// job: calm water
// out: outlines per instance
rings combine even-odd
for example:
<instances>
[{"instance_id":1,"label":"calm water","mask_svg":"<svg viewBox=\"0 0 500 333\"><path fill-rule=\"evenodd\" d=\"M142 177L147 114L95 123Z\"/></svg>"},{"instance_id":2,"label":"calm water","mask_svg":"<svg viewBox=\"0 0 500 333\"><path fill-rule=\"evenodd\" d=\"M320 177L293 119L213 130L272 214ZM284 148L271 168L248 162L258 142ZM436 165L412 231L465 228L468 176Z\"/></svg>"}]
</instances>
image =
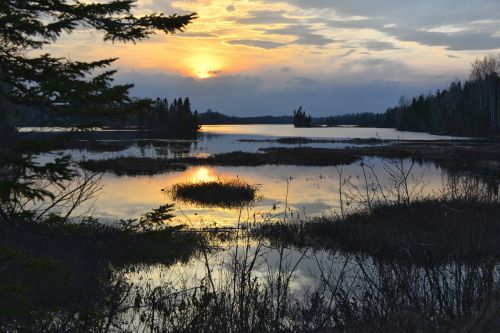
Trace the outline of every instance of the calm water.
<instances>
[{"instance_id":1,"label":"calm water","mask_svg":"<svg viewBox=\"0 0 500 333\"><path fill-rule=\"evenodd\" d=\"M385 140L426 140L453 139L458 137L438 135L434 135L427 133L417 132L401 131L391 128L366 128L349 126L309 128L296 128L290 124L257 124L255 125L203 125L200 132L211 135L235 135L241 138L256 137L266 137L270 138L283 137L329 138L334 139L365 138L377 138ZM55 127L20 127L18 132L27 133L31 132L48 133L78 132L82 130L77 128ZM138 130L132 129L117 130L113 129L94 128L94 133L125 132L138 132Z\"/></svg>"},{"instance_id":2,"label":"calm water","mask_svg":"<svg viewBox=\"0 0 500 333\"><path fill-rule=\"evenodd\" d=\"M163 204L175 202L177 218L171 223L184 224L195 227L224 226L234 227L240 222L259 222L269 218L282 219L286 202L288 209L288 218L292 219L332 214L339 211L339 177L336 167L270 166L254 167L209 167L201 166L191 167L182 172L171 172L149 177L136 177L105 175L102 183L104 187L93 207L95 216L109 220L135 218L146 212ZM169 188L177 183L200 182L221 179L232 179L236 177L250 184L259 185L258 201L243 210L243 217L239 220L240 209L208 208L173 200L168 192ZM429 165L414 165L411 173L416 179L425 174L425 193L436 193L442 185L442 172L439 168ZM342 168L344 178L351 177L351 182L363 187L362 169L358 162ZM390 164L379 159L368 159L364 161L373 165L380 181L385 185L390 186L389 174L383 169ZM410 168L411 162L406 160L405 167Z\"/></svg>"},{"instance_id":3,"label":"calm water","mask_svg":"<svg viewBox=\"0 0 500 333\"><path fill-rule=\"evenodd\" d=\"M291 125L204 125L197 139L178 139L162 138L152 132L124 131L98 131L91 134L80 134L84 140L95 139L104 143L123 145L123 149L108 151L69 150L60 151L60 153L71 154L77 159L98 159L128 156L172 158L191 156L205 157L211 154L226 153L235 151L256 152L263 148L276 147L295 147L340 148L352 146L361 146L348 142L335 142L335 140L362 139L401 140L449 140L458 138L447 136L432 135L427 133L404 132L393 129L381 128L336 127L328 128L295 128ZM300 137L313 139L332 140L333 142L298 144L283 144L273 141L283 137ZM50 133L46 127L39 130L44 134ZM62 129L57 129L54 134L60 133ZM24 128L25 133L29 128Z\"/></svg>"},{"instance_id":4,"label":"calm water","mask_svg":"<svg viewBox=\"0 0 500 333\"><path fill-rule=\"evenodd\" d=\"M362 138L362 139L371 138L378 138L384 140L428 140L453 139L456 137L448 136L434 135L426 133L401 131L391 128L376 128L344 127L306 128L296 128L292 125L204 125L200 131L204 133L243 136L281 137L295 137L318 138L345 139Z\"/></svg>"},{"instance_id":5,"label":"calm water","mask_svg":"<svg viewBox=\"0 0 500 333\"><path fill-rule=\"evenodd\" d=\"M94 216L110 221L138 217L142 214L165 203L175 203L177 216L173 224L184 224L195 227L212 226L237 226L240 210L209 208L174 201L167 190L178 183L238 178L248 183L259 186L259 200L244 211L243 222L261 221L270 218L282 218L286 203L291 218L311 217L338 212L339 206L339 179L338 170L334 167L269 166L255 167L190 167L184 172L170 172L149 177L118 177L111 174L105 174L102 181L103 189L93 206ZM123 149L108 151L68 150L56 152L70 154L76 159L103 159L121 156L152 157L169 158L187 156L207 156L211 154L238 151L256 152L261 148L282 146L291 147L300 145L286 145L270 141L282 137L302 137L341 140L351 138L377 138L385 140L427 140L450 139L452 137L431 135L426 133L403 132L391 129L338 127L330 128L295 128L291 125L218 125L216 126L203 126L201 136L195 140L164 139L151 137L141 138L136 131L102 132L95 133L101 141L113 143L124 143ZM422 177L425 187L423 192L427 194L436 192L441 186L445 176L439 167L432 165L414 165L411 175L416 179ZM375 172L385 186L391 186L387 168L391 167L389 162L376 158L371 158L363 161L373 166ZM350 178L353 184L362 185L362 169L359 161L343 168L343 178ZM353 146L353 143L323 143L301 144L300 146L333 148L338 147ZM41 160L54 158L52 154L44 154ZM411 168L411 162L407 160L404 168Z\"/></svg>"}]
</instances>

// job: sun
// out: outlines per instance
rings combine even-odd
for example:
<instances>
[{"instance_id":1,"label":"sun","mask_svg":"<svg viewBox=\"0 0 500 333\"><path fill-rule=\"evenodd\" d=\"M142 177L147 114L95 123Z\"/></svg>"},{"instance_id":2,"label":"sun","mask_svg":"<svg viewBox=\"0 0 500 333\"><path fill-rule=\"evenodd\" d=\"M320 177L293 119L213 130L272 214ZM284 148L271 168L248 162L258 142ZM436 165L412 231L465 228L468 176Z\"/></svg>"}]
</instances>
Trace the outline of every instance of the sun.
<instances>
[{"instance_id":1,"label":"sun","mask_svg":"<svg viewBox=\"0 0 500 333\"><path fill-rule=\"evenodd\" d=\"M198 55L188 60L189 61L189 65L192 69L192 74L200 79L206 79L212 77L218 73L221 69L222 65L222 61L217 57L212 55L208 55Z\"/></svg>"}]
</instances>

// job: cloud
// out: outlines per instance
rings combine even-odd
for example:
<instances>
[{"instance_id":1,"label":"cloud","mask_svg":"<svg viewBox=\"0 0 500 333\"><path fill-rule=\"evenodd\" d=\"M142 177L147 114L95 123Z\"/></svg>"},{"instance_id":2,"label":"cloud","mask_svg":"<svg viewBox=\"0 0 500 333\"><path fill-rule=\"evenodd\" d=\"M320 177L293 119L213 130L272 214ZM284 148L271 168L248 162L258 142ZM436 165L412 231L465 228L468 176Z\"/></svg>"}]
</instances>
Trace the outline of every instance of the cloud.
<instances>
[{"instance_id":1,"label":"cloud","mask_svg":"<svg viewBox=\"0 0 500 333\"><path fill-rule=\"evenodd\" d=\"M174 36L180 38L217 38L218 36L214 34L210 33L196 32L185 32L174 35Z\"/></svg>"},{"instance_id":2,"label":"cloud","mask_svg":"<svg viewBox=\"0 0 500 333\"><path fill-rule=\"evenodd\" d=\"M319 85L320 83L316 80L310 78L304 77L292 77L286 82L289 84L293 85L306 86L310 86Z\"/></svg>"},{"instance_id":3,"label":"cloud","mask_svg":"<svg viewBox=\"0 0 500 333\"><path fill-rule=\"evenodd\" d=\"M171 4L171 1L159 0L153 0L149 1L137 1L137 8L140 10L145 10L155 12L161 12L165 14L170 15L174 14L183 15L193 13L193 11L185 10L186 9L181 9Z\"/></svg>"},{"instance_id":4,"label":"cloud","mask_svg":"<svg viewBox=\"0 0 500 333\"><path fill-rule=\"evenodd\" d=\"M324 37L323 35L315 34L303 34L297 39L291 43L290 44L310 45L323 46L333 43L335 40L328 38Z\"/></svg>"},{"instance_id":5,"label":"cloud","mask_svg":"<svg viewBox=\"0 0 500 333\"><path fill-rule=\"evenodd\" d=\"M500 36L494 36L491 34L475 32L462 31L453 33L433 32L417 30L389 28L384 31L402 41L410 41L429 46L442 46L449 50L494 50L500 48Z\"/></svg>"},{"instance_id":6,"label":"cloud","mask_svg":"<svg viewBox=\"0 0 500 333\"><path fill-rule=\"evenodd\" d=\"M382 20L378 19L371 19L365 18L361 19L357 18L355 19L347 19L343 20L333 19L329 20L321 19L320 21L324 23L328 26L332 28L339 29L352 29L356 30L363 29L371 29L376 30L381 28L387 26Z\"/></svg>"},{"instance_id":7,"label":"cloud","mask_svg":"<svg viewBox=\"0 0 500 333\"><path fill-rule=\"evenodd\" d=\"M478 50L494 50L500 48L500 32L498 16L500 12L500 0L478 0L473 2L462 0L423 0L410 2L398 0L341 0L337 1L319 0L300 1L296 0L287 0L287 3L295 5L300 8L321 10L321 12L330 11L332 18L318 17L308 21L322 23L331 28L356 30L363 29L372 29L386 34L404 42L414 42L428 46L439 46L451 50L461 51ZM377 50L388 49L381 46L370 49ZM278 2L269 0L267 2Z\"/></svg>"},{"instance_id":8,"label":"cloud","mask_svg":"<svg viewBox=\"0 0 500 333\"><path fill-rule=\"evenodd\" d=\"M336 16L348 19L354 17L363 17L373 19L380 19L387 23L394 23L400 26L412 27L415 28L436 25L440 25L444 22L448 23L462 23L480 20L498 20L498 14L500 11L500 2L496 0L477 0L473 1L465 0L421 0L417 1L399 0L338 0L334 1L328 0L286 0L286 2L301 8L310 9L330 10L335 12ZM283 0L267 0L267 2L279 2Z\"/></svg>"},{"instance_id":9,"label":"cloud","mask_svg":"<svg viewBox=\"0 0 500 333\"><path fill-rule=\"evenodd\" d=\"M343 58L347 57L352 54L356 53L356 50L354 49L350 49L341 55L335 58Z\"/></svg>"},{"instance_id":10,"label":"cloud","mask_svg":"<svg viewBox=\"0 0 500 333\"><path fill-rule=\"evenodd\" d=\"M331 39L319 34L315 33L315 30L309 26L301 24L296 24L292 25L289 25L286 27L275 29L265 29L261 30L266 34L271 35L280 35L295 36L296 38L295 40L289 43L290 44L308 45L323 46L335 42L335 40Z\"/></svg>"},{"instance_id":11,"label":"cloud","mask_svg":"<svg viewBox=\"0 0 500 333\"><path fill-rule=\"evenodd\" d=\"M246 46L259 48L268 49L272 49L280 47L287 45L285 44L279 43L271 41L257 40L245 39L242 39L238 40L230 40L226 41L226 43L231 45Z\"/></svg>"},{"instance_id":12,"label":"cloud","mask_svg":"<svg viewBox=\"0 0 500 333\"><path fill-rule=\"evenodd\" d=\"M229 12L234 12L236 9L234 5L230 5L226 7L226 10Z\"/></svg>"},{"instance_id":13,"label":"cloud","mask_svg":"<svg viewBox=\"0 0 500 333\"><path fill-rule=\"evenodd\" d=\"M367 49L373 51L380 51L391 50L400 49L393 44L393 43L381 41L370 40L363 43L362 46Z\"/></svg>"},{"instance_id":14,"label":"cloud","mask_svg":"<svg viewBox=\"0 0 500 333\"><path fill-rule=\"evenodd\" d=\"M269 81L274 79L273 72L267 76L263 75L245 76L241 75L223 76L201 80L175 75L151 73L122 73L117 76L117 83L135 82L135 86L131 92L131 96L148 97L165 97L169 99L180 97L189 96L195 109L201 112L209 108L231 115L249 116L254 115L284 115L289 114L299 105L303 105L306 110L315 116L324 116L356 112L384 112L386 108L397 104L398 97L402 95L412 96L422 92L441 87L443 83L435 84L424 83L420 85L414 84L404 84L399 82L383 80L368 80L351 83L347 82L319 81L315 78L303 77L292 77L288 80L282 81L280 86L273 89L268 89ZM387 61L379 60L374 63L379 66Z\"/></svg>"},{"instance_id":15,"label":"cloud","mask_svg":"<svg viewBox=\"0 0 500 333\"><path fill-rule=\"evenodd\" d=\"M260 10L258 11L250 11L248 17L241 17L233 19L234 22L242 24L252 24L263 25L276 24L293 23L297 21L284 15L288 13L285 11L276 11Z\"/></svg>"}]
</instances>

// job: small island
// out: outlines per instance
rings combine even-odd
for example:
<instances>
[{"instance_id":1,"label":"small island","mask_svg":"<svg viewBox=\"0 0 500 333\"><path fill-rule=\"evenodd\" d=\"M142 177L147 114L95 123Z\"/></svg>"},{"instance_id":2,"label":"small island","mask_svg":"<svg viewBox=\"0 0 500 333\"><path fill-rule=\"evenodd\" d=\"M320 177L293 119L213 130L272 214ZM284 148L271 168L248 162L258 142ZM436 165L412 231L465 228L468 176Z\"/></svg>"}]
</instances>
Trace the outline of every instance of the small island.
<instances>
[{"instance_id":1,"label":"small island","mask_svg":"<svg viewBox=\"0 0 500 333\"><path fill-rule=\"evenodd\" d=\"M292 119L294 127L298 128L302 128L325 127L333 127L337 125L336 121L335 121L334 117L329 117L325 118L320 122L313 122L313 119L311 115L306 115L306 114L301 105L298 109L293 111L293 117Z\"/></svg>"}]
</instances>

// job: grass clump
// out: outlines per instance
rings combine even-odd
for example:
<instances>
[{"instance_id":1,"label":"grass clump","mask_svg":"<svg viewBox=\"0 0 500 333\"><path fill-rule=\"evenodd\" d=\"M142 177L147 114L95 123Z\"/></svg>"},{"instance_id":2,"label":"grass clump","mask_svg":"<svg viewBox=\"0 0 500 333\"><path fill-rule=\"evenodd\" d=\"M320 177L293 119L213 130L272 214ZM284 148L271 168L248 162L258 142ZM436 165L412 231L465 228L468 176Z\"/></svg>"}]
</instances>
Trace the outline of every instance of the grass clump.
<instances>
[{"instance_id":1,"label":"grass clump","mask_svg":"<svg viewBox=\"0 0 500 333\"><path fill-rule=\"evenodd\" d=\"M231 179L227 180L215 180L206 182L186 183L182 183L172 186L171 191L174 199L186 202L193 203L208 207L216 207L231 208L238 207L242 205L250 203L256 200L256 194L259 186L249 184L244 182L239 179Z\"/></svg>"}]
</instances>

